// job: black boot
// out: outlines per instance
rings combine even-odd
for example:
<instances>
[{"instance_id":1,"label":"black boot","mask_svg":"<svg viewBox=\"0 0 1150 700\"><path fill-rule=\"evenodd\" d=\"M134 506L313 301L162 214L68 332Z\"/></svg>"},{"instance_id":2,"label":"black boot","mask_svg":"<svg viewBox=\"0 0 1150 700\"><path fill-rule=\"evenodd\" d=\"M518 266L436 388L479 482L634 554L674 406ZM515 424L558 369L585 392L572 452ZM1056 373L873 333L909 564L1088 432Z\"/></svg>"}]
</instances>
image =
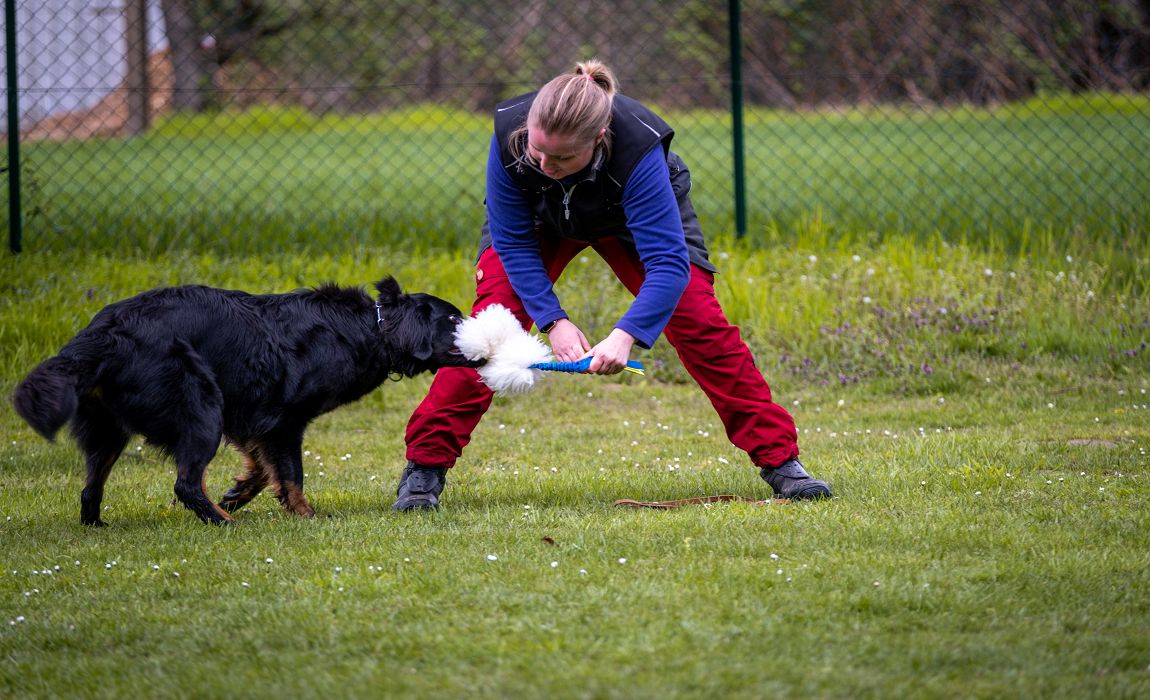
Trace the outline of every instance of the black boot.
<instances>
[{"instance_id":1,"label":"black boot","mask_svg":"<svg viewBox=\"0 0 1150 700\"><path fill-rule=\"evenodd\" d=\"M799 460L794 458L775 468L765 467L761 469L761 476L772 488L776 498L782 498L796 500L827 498L831 497L831 489L826 482L815 479L808 474Z\"/></svg>"},{"instance_id":2,"label":"black boot","mask_svg":"<svg viewBox=\"0 0 1150 700\"><path fill-rule=\"evenodd\" d=\"M446 468L424 467L413 462L409 461L402 474L397 489L397 499L392 507L395 511L434 510L438 508L438 498L446 484Z\"/></svg>"}]
</instances>

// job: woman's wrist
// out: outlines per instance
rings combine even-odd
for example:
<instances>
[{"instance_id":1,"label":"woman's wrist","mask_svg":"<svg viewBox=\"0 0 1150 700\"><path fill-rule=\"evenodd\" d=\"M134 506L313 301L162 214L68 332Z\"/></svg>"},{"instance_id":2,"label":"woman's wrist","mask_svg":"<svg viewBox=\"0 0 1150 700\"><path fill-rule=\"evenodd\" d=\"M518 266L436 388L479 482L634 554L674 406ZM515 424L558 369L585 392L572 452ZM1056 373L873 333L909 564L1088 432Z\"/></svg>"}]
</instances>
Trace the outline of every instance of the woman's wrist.
<instances>
[{"instance_id":1,"label":"woman's wrist","mask_svg":"<svg viewBox=\"0 0 1150 700\"><path fill-rule=\"evenodd\" d=\"M539 328L540 332L544 334L550 334L561 321L568 320L564 318L560 318L552 321Z\"/></svg>"}]
</instances>

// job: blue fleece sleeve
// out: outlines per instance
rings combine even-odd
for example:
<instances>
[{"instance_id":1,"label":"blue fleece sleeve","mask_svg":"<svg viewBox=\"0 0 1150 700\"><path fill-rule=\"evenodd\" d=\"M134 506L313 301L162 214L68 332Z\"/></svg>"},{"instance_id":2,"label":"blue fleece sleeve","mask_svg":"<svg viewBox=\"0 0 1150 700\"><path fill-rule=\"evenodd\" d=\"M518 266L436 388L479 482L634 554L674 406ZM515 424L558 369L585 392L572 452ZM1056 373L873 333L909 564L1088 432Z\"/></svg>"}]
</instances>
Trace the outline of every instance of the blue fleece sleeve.
<instances>
[{"instance_id":1,"label":"blue fleece sleeve","mask_svg":"<svg viewBox=\"0 0 1150 700\"><path fill-rule=\"evenodd\" d=\"M632 335L640 346L648 348L653 345L669 320L689 280L690 271L689 257L680 215L672 187L663 148L655 147L637 165L628 180L623 195L623 205L628 228L632 235L645 272L644 280L634 301L615 327Z\"/></svg>"},{"instance_id":2,"label":"blue fleece sleeve","mask_svg":"<svg viewBox=\"0 0 1150 700\"><path fill-rule=\"evenodd\" d=\"M524 194L514 183L502 165L498 143L493 136L487 165L486 188L486 202L489 228L493 245L499 256L513 289L523 302L527 312L540 328L556 320L568 317L560 305L541 259L538 236L534 229L534 219L529 202Z\"/></svg>"}]
</instances>

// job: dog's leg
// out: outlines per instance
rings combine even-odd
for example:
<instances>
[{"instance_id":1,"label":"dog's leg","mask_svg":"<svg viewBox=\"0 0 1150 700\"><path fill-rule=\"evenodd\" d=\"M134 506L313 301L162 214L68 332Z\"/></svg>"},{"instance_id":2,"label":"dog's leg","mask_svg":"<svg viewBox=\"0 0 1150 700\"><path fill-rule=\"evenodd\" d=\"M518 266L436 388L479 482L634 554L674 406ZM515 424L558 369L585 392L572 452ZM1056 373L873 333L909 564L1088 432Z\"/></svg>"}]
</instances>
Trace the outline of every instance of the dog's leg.
<instances>
[{"instance_id":1,"label":"dog's leg","mask_svg":"<svg viewBox=\"0 0 1150 700\"><path fill-rule=\"evenodd\" d=\"M315 512L303 491L302 482L302 460L300 460L299 470L300 480L280 480L277 490L277 496L284 509L306 518L315 517Z\"/></svg>"},{"instance_id":2,"label":"dog's leg","mask_svg":"<svg viewBox=\"0 0 1150 700\"><path fill-rule=\"evenodd\" d=\"M106 481L115 463L129 440L130 435L119 426L111 413L94 399L86 398L80 402L73 424L73 433L86 458L87 474L85 486L81 493L81 524L100 527L107 525L99 515Z\"/></svg>"},{"instance_id":3,"label":"dog's leg","mask_svg":"<svg viewBox=\"0 0 1150 700\"><path fill-rule=\"evenodd\" d=\"M172 453L177 465L177 478L174 489L177 499L205 523L216 524L224 524L234 522L231 516L210 500L206 493L204 482L206 467L215 455L221 435L219 427L213 429L205 425L187 425Z\"/></svg>"},{"instance_id":4,"label":"dog's leg","mask_svg":"<svg viewBox=\"0 0 1150 700\"><path fill-rule=\"evenodd\" d=\"M306 518L314 517L315 512L304 493L302 481L303 477L302 456L292 461L289 456L288 461L290 465L288 469L294 474L298 472L298 478L283 478L281 469L276 491L276 495L284 509ZM283 464L282 460L276 464Z\"/></svg>"},{"instance_id":5,"label":"dog's leg","mask_svg":"<svg viewBox=\"0 0 1150 700\"><path fill-rule=\"evenodd\" d=\"M223 436L224 420L223 414L224 404L223 395L211 368L187 341L179 339L172 343L170 364L175 378L167 387L169 401L176 403L154 425L157 433L170 441L170 452L177 465L177 478L174 489L177 499L205 523L224 524L234 522L231 516L218 506L207 496L204 481L207 466L214 457ZM154 443L164 444L163 440L153 438Z\"/></svg>"},{"instance_id":6,"label":"dog's leg","mask_svg":"<svg viewBox=\"0 0 1150 700\"><path fill-rule=\"evenodd\" d=\"M177 458L177 480L174 488L177 499L205 523L214 524L224 524L235 522L232 517L208 498L204 484L207 462L198 460L192 461L182 461Z\"/></svg>"},{"instance_id":7,"label":"dog's leg","mask_svg":"<svg viewBox=\"0 0 1150 700\"><path fill-rule=\"evenodd\" d=\"M272 475L265 460L261 460L255 448L248 445L236 445L237 449L241 454L245 467L245 473L235 478L235 484L221 498L219 505L226 512L233 513L254 499L267 485L271 481Z\"/></svg>"},{"instance_id":8,"label":"dog's leg","mask_svg":"<svg viewBox=\"0 0 1150 700\"><path fill-rule=\"evenodd\" d=\"M281 432L273 439L275 444L264 444L259 451L268 462L267 472L274 471L276 482L276 496L285 510L307 518L314 517L315 513L303 491L303 478L302 448L303 430L285 433Z\"/></svg>"}]
</instances>

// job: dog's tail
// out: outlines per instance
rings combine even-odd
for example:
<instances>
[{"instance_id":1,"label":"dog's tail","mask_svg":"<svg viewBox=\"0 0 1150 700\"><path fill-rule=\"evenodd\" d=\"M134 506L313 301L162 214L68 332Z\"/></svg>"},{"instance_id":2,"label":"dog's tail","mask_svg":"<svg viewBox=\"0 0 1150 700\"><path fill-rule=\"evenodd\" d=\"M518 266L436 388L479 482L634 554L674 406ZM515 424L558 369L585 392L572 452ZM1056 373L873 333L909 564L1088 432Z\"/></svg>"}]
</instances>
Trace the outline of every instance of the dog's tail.
<instances>
[{"instance_id":1,"label":"dog's tail","mask_svg":"<svg viewBox=\"0 0 1150 700\"><path fill-rule=\"evenodd\" d=\"M13 399L15 410L29 425L51 442L57 433L76 413L79 402L78 393L81 373L75 361L61 356L55 356L41 363L17 386Z\"/></svg>"}]
</instances>

